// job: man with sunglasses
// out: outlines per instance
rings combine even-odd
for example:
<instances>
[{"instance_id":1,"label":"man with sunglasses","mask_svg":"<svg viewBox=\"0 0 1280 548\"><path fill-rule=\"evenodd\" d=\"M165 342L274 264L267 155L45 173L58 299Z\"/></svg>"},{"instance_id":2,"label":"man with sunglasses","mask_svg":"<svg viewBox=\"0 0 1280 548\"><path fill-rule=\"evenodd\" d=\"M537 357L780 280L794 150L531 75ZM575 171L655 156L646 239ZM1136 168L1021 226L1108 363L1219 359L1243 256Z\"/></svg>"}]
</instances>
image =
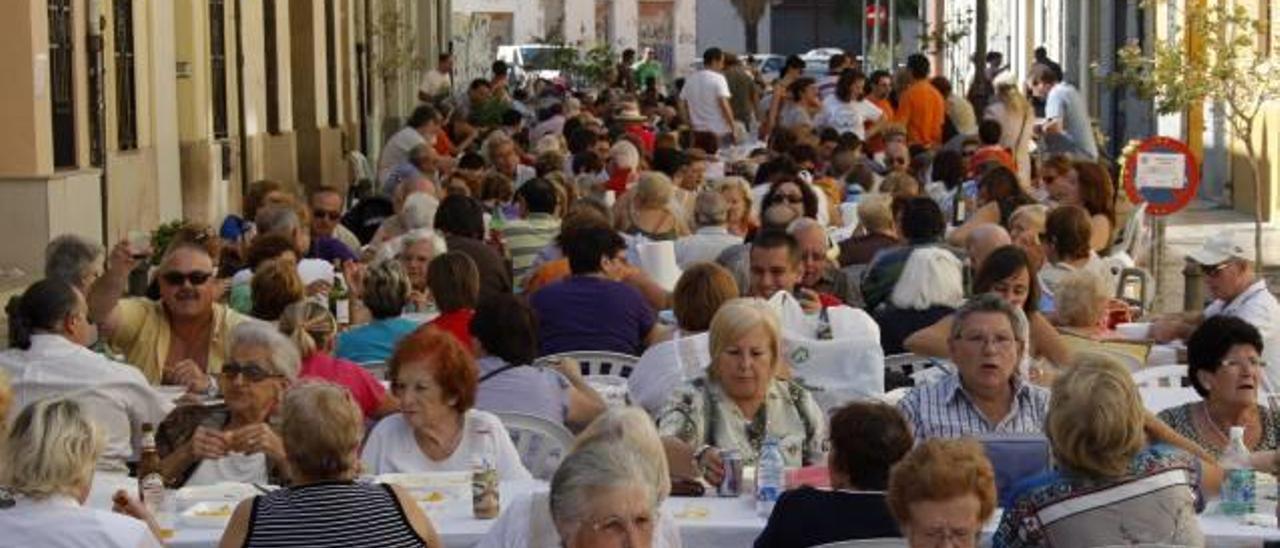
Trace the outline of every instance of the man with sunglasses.
<instances>
[{"instance_id":1,"label":"man with sunglasses","mask_svg":"<svg viewBox=\"0 0 1280 548\"><path fill-rule=\"evenodd\" d=\"M1218 315L1225 315L1239 318L1256 327L1262 336L1264 360L1269 363L1280 363L1280 324L1280 303L1268 289L1266 280L1256 275L1250 255L1234 234L1227 232L1211 236L1200 248L1190 253L1189 257L1200 265L1208 293L1215 299L1200 313L1178 313L1161 316L1151 326L1150 337L1160 342L1184 339L1206 318ZM1266 367L1265 374L1266 387L1270 392L1280 388L1280 368Z\"/></svg>"},{"instance_id":2,"label":"man with sunglasses","mask_svg":"<svg viewBox=\"0 0 1280 548\"><path fill-rule=\"evenodd\" d=\"M314 188L310 193L309 200L312 216L311 230L313 242L322 238L332 238L336 239L352 251L359 250L362 245L356 235L343 225L340 221L345 212L343 194L336 188L325 184Z\"/></svg>"},{"instance_id":3,"label":"man with sunglasses","mask_svg":"<svg viewBox=\"0 0 1280 548\"><path fill-rule=\"evenodd\" d=\"M131 255L128 240L123 240L112 249L105 273L93 287L89 297L90 315L109 344L126 357L125 361L141 370L151 384L184 385L192 393L209 393L217 388L210 375L219 372L226 357L225 339L231 328L248 319L216 301L221 292L220 283L215 277L216 268L210 250L201 242L183 240L172 243L164 255L156 275L161 298L154 301L144 297L122 298L131 272L138 263Z\"/></svg>"}]
</instances>

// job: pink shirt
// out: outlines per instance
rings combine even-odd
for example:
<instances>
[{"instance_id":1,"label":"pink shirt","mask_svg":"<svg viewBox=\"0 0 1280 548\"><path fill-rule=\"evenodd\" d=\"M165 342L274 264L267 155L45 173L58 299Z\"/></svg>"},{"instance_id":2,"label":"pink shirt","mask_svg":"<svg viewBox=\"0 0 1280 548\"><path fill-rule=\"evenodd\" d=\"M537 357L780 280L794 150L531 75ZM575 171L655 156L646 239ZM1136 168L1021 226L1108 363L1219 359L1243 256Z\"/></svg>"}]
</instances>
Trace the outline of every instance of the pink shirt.
<instances>
[{"instance_id":1,"label":"pink shirt","mask_svg":"<svg viewBox=\"0 0 1280 548\"><path fill-rule=\"evenodd\" d=\"M333 357L322 352L316 352L302 361L300 378L318 378L346 387L366 417L370 419L385 396L385 387L367 371L351 361Z\"/></svg>"}]
</instances>

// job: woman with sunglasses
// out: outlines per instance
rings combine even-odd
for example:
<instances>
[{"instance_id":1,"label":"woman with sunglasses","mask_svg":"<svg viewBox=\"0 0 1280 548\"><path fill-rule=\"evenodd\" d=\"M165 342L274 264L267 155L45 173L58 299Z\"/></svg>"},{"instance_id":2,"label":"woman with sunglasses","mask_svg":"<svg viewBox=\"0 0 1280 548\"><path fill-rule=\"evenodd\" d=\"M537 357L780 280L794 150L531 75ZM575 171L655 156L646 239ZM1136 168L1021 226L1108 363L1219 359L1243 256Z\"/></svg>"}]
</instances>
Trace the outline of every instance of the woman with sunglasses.
<instances>
[{"instance_id":1,"label":"woman with sunglasses","mask_svg":"<svg viewBox=\"0 0 1280 548\"><path fill-rule=\"evenodd\" d=\"M161 468L168 485L175 487L186 485L205 485L223 482L286 484L289 478L286 452L280 435L271 424L284 393L297 376L300 359L296 347L270 325L262 322L245 322L231 331L227 363L223 364L218 382L226 403L213 406L180 406L160 424L156 436L157 448L162 459Z\"/></svg>"},{"instance_id":2,"label":"woman with sunglasses","mask_svg":"<svg viewBox=\"0 0 1280 548\"><path fill-rule=\"evenodd\" d=\"M792 210L795 214L795 218L801 217L818 218L819 202L817 195L811 186L793 177L782 178L771 184L762 201L761 211L763 212L774 206L784 206Z\"/></svg>"}]
</instances>

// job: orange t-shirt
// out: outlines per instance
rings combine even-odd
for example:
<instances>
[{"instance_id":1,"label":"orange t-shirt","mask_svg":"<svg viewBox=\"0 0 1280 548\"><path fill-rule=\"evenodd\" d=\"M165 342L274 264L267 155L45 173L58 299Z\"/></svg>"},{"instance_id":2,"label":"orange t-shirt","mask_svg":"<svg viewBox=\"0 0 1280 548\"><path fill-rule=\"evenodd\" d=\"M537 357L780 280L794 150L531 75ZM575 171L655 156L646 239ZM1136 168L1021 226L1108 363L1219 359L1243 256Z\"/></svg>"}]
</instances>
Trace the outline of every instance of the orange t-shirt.
<instances>
[{"instance_id":1,"label":"orange t-shirt","mask_svg":"<svg viewBox=\"0 0 1280 548\"><path fill-rule=\"evenodd\" d=\"M942 132L945 121L946 109L944 97L926 80L920 80L910 86L899 95L898 110L893 118L895 122L905 123L907 130L908 144L918 144L930 147L936 147L942 145Z\"/></svg>"},{"instance_id":2,"label":"orange t-shirt","mask_svg":"<svg viewBox=\"0 0 1280 548\"><path fill-rule=\"evenodd\" d=\"M887 98L883 99L876 99L869 97L866 99L882 111L884 120L890 120L894 119L895 113L893 106Z\"/></svg>"}]
</instances>

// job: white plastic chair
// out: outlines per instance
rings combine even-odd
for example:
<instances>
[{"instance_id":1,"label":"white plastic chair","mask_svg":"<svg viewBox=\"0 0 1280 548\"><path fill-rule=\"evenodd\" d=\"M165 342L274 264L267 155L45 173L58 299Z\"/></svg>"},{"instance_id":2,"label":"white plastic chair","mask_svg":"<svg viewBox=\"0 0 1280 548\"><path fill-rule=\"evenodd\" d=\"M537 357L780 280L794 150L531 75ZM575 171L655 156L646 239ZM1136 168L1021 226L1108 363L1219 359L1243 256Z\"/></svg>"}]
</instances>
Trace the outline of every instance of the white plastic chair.
<instances>
[{"instance_id":1,"label":"white plastic chair","mask_svg":"<svg viewBox=\"0 0 1280 548\"><path fill-rule=\"evenodd\" d=\"M549 480L573 444L574 436L565 426L540 417L519 413L496 413L507 430L520 456L521 461L534 477L541 480Z\"/></svg>"},{"instance_id":2,"label":"white plastic chair","mask_svg":"<svg viewBox=\"0 0 1280 548\"><path fill-rule=\"evenodd\" d=\"M1135 384L1140 388L1170 387L1177 388L1190 386L1189 378L1187 377L1188 369L1186 365L1163 365L1146 367L1133 372L1132 377Z\"/></svg>"},{"instance_id":3,"label":"white plastic chair","mask_svg":"<svg viewBox=\"0 0 1280 548\"><path fill-rule=\"evenodd\" d=\"M603 351L572 351L541 357L534 364L539 365L548 365L560 359L572 359L578 361L583 376L606 375L628 378L640 357L625 354Z\"/></svg>"},{"instance_id":4,"label":"white plastic chair","mask_svg":"<svg viewBox=\"0 0 1280 548\"><path fill-rule=\"evenodd\" d=\"M940 360L931 357L918 355L913 353L901 353L885 357L885 368L887 372L897 372L912 378L922 371L942 365Z\"/></svg>"},{"instance_id":5,"label":"white plastic chair","mask_svg":"<svg viewBox=\"0 0 1280 548\"><path fill-rule=\"evenodd\" d=\"M879 399L888 405L895 406L911 391L911 387L898 387L883 394Z\"/></svg>"},{"instance_id":6,"label":"white plastic chair","mask_svg":"<svg viewBox=\"0 0 1280 548\"><path fill-rule=\"evenodd\" d=\"M905 539L901 538L876 538L874 539L866 539L842 541L815 546L814 548L906 548L909 546Z\"/></svg>"},{"instance_id":7,"label":"white plastic chair","mask_svg":"<svg viewBox=\"0 0 1280 548\"><path fill-rule=\"evenodd\" d=\"M1124 253L1131 257L1136 257L1139 238L1145 226L1147 219L1147 210L1148 204L1145 202L1138 205L1132 213L1121 232L1120 241L1110 249L1110 254Z\"/></svg>"}]
</instances>

